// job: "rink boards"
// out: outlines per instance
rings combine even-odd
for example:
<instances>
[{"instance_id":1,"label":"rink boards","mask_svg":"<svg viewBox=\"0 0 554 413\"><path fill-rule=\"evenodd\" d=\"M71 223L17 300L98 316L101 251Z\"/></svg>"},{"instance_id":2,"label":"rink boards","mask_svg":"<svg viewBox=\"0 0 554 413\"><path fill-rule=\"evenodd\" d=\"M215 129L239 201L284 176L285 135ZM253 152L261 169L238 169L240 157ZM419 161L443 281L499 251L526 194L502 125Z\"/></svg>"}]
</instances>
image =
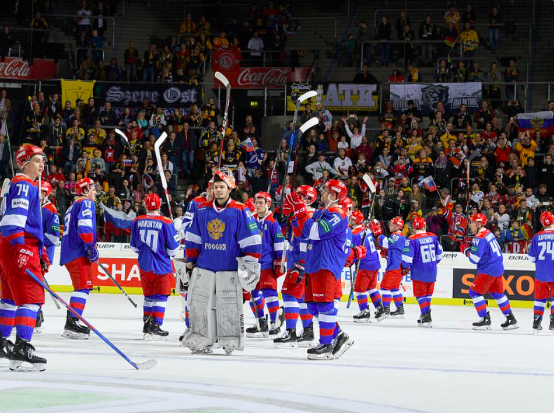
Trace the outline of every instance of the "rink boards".
<instances>
[{"instance_id":1,"label":"rink boards","mask_svg":"<svg viewBox=\"0 0 554 413\"><path fill-rule=\"evenodd\" d=\"M476 272L474 267L462 253L445 253L439 267L433 300L433 304L454 305L473 305L468 293ZM114 277L125 289L129 294L143 294L140 285L140 277L137 260L137 256L130 248L129 244L101 243L97 245L100 252L100 262L106 266ZM516 307L532 307L534 290L534 266L525 254L504 254L504 264L505 268L504 281L507 296ZM71 281L67 270L59 265L59 249L57 247L53 264L47 276L48 281L56 291L64 292L72 291ZM95 264L95 291L106 293L120 293L107 276ZM408 303L416 303L412 290L411 273L403 278L402 289ZM343 287L343 301L348 299L351 285L351 278L350 269L344 269L341 275ZM379 283L383 276L386 260L381 258L382 268L379 275ZM177 256L183 257L183 245ZM496 305L494 300L489 300L489 304ZM282 284L283 277L279 280Z\"/></svg>"}]
</instances>

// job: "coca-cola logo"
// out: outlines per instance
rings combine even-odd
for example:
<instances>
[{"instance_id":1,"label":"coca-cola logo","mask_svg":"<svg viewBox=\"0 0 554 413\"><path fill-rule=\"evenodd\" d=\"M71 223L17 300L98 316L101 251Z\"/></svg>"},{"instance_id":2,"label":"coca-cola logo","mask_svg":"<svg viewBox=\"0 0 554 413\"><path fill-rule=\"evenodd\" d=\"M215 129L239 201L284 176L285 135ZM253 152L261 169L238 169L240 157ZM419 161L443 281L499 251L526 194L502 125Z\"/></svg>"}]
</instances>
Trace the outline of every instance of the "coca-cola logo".
<instances>
[{"instance_id":1,"label":"coca-cola logo","mask_svg":"<svg viewBox=\"0 0 554 413\"><path fill-rule=\"evenodd\" d=\"M286 84L288 76L290 72L290 68L278 68L260 69L244 68L237 78L237 84L240 86L281 86Z\"/></svg>"},{"instance_id":2,"label":"coca-cola logo","mask_svg":"<svg viewBox=\"0 0 554 413\"><path fill-rule=\"evenodd\" d=\"M0 62L0 77L25 78L29 76L30 70L28 63L22 60L14 59L15 60Z\"/></svg>"}]
</instances>

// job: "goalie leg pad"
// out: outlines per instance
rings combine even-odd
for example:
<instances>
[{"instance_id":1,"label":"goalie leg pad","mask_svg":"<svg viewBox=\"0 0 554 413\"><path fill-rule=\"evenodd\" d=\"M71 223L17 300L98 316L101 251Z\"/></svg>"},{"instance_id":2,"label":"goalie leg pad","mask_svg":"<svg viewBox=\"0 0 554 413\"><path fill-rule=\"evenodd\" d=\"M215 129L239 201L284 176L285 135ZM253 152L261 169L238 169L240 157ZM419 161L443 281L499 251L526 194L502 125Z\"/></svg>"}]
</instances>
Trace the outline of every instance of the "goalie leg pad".
<instances>
[{"instance_id":1,"label":"goalie leg pad","mask_svg":"<svg viewBox=\"0 0 554 413\"><path fill-rule=\"evenodd\" d=\"M190 330L183 340L182 345L193 350L201 350L213 345L216 339L215 293L216 273L199 268L195 268L191 280L189 287L188 298L187 304L190 311Z\"/></svg>"},{"instance_id":2,"label":"goalie leg pad","mask_svg":"<svg viewBox=\"0 0 554 413\"><path fill-rule=\"evenodd\" d=\"M228 271L216 272L216 293L217 335L220 348L224 348L228 354L235 350L243 351L244 347L244 319L243 310L242 289L238 274L237 272Z\"/></svg>"}]
</instances>

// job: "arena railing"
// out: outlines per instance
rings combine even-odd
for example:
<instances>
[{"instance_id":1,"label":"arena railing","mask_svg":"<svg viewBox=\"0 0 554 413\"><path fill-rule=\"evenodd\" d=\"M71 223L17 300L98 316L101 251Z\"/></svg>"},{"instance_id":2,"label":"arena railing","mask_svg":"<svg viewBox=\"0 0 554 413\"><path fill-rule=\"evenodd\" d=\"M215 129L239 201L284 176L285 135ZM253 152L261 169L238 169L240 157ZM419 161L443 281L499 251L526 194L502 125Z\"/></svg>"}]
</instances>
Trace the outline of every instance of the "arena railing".
<instances>
[{"instance_id":1,"label":"arena railing","mask_svg":"<svg viewBox=\"0 0 554 413\"><path fill-rule=\"evenodd\" d=\"M78 62L79 53L77 52L80 50L84 50L101 51L102 55L102 61L106 61L104 59L104 49L101 49L93 47L77 47L75 50L75 55L74 59L75 69L77 72L79 69L79 64L82 62ZM88 51L87 54L88 56Z\"/></svg>"},{"instance_id":2,"label":"arena railing","mask_svg":"<svg viewBox=\"0 0 554 413\"><path fill-rule=\"evenodd\" d=\"M112 40L111 45L114 46L115 44L115 28L116 24L115 22L115 18L102 16L102 17L98 16L94 16L90 15L92 16L86 16L87 18L92 19L104 19L111 22L112 28ZM47 14L42 17L59 18L73 19L76 21L83 18L84 17L76 14ZM75 21L75 26L77 26L76 22Z\"/></svg>"}]
</instances>

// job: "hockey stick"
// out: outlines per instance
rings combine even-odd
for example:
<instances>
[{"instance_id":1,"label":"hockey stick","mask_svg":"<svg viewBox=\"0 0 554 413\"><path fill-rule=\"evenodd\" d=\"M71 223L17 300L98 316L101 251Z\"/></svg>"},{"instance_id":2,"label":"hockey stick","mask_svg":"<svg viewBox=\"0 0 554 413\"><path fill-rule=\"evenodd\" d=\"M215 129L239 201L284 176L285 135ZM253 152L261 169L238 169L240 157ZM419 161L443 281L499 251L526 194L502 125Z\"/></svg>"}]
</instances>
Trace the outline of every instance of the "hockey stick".
<instances>
[{"instance_id":1,"label":"hockey stick","mask_svg":"<svg viewBox=\"0 0 554 413\"><path fill-rule=\"evenodd\" d=\"M218 169L221 168L222 155L225 137L227 127L228 123L228 112L230 103L231 91L231 85L228 79L220 72L215 72L214 77L221 82L226 89L226 99L224 115L222 127L222 135L221 139L219 156L218 165Z\"/></svg>"},{"instance_id":2,"label":"hockey stick","mask_svg":"<svg viewBox=\"0 0 554 413\"><path fill-rule=\"evenodd\" d=\"M124 290L114 277L113 277L104 265L98 261L97 263L100 268L101 268L114 284L123 294L131 303L137 309L137 305L131 298Z\"/></svg>"},{"instance_id":3,"label":"hockey stick","mask_svg":"<svg viewBox=\"0 0 554 413\"><path fill-rule=\"evenodd\" d=\"M295 157L292 175L290 185L291 183L291 188L294 188L296 177L298 164L298 160L299 142L301 137L305 132L307 130L313 127L319 123L319 118L311 118L300 127L298 132L296 148L295 149ZM288 216L286 225L285 230L285 239L283 251L281 259L281 273L285 274L286 270L286 253L288 249L288 244L287 240L289 236L291 226L292 218L292 214ZM286 179L283 184L283 192L281 197L280 206L282 212L282 207L285 196L285 189ZM289 158L292 149L292 145L289 152ZM288 159L286 167L288 169ZM292 242L292 235L291 240Z\"/></svg>"},{"instance_id":4,"label":"hockey stick","mask_svg":"<svg viewBox=\"0 0 554 413\"><path fill-rule=\"evenodd\" d=\"M80 315L71 307L57 294L53 290L48 287L36 276L28 269L26 271L31 278L32 278L47 291L67 308L67 309L73 316L77 318L93 331L96 334L107 344L137 370L147 370L153 368L157 364L156 360L152 359L142 363L136 363L131 360L102 334Z\"/></svg>"},{"instance_id":5,"label":"hockey stick","mask_svg":"<svg viewBox=\"0 0 554 413\"><path fill-rule=\"evenodd\" d=\"M169 198L167 187L167 183L162 165L160 149L161 146L167 137L167 135L164 131L156 141L154 145L155 153L157 161L157 165L161 183L164 190L170 216L172 221L174 220L171 205Z\"/></svg>"},{"instance_id":6,"label":"hockey stick","mask_svg":"<svg viewBox=\"0 0 554 413\"><path fill-rule=\"evenodd\" d=\"M61 309L60 305L56 299L53 297L55 296L51 296L52 300L59 311ZM51 288L48 283L45 276L43 276L43 278L45 285L49 288Z\"/></svg>"},{"instance_id":7,"label":"hockey stick","mask_svg":"<svg viewBox=\"0 0 554 413\"><path fill-rule=\"evenodd\" d=\"M8 124L7 113L8 112L4 111L3 116L6 129L6 140L8 145L8 149L10 158L10 164L12 175L13 178L15 175L13 161L13 155L10 138Z\"/></svg>"},{"instance_id":8,"label":"hockey stick","mask_svg":"<svg viewBox=\"0 0 554 413\"><path fill-rule=\"evenodd\" d=\"M124 132L119 129L115 128L115 132L123 138L128 145L129 143L128 137L124 134Z\"/></svg>"},{"instance_id":9,"label":"hockey stick","mask_svg":"<svg viewBox=\"0 0 554 413\"><path fill-rule=\"evenodd\" d=\"M354 290L355 282L361 261L360 258L356 264L354 272L353 273L350 266L351 286L348 300L347 304L347 308L350 308L351 303L353 299L354 294ZM365 183L367 184L370 191L373 194L372 199L372 208L375 201L376 192L376 188L368 174L364 174L362 178ZM361 241L361 246L364 246L366 239L369 226L368 224L371 216L372 210L371 208L366 221L366 227L363 233Z\"/></svg>"}]
</instances>

